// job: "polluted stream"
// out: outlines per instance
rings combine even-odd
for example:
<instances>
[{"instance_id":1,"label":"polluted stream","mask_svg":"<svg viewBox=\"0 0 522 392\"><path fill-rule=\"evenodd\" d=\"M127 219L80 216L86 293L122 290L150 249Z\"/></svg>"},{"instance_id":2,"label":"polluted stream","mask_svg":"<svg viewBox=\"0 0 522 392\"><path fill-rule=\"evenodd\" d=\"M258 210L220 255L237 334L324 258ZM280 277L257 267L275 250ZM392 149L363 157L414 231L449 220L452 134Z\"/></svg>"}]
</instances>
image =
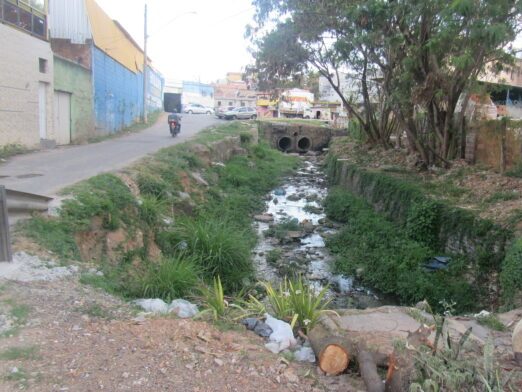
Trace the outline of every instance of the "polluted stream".
<instances>
[{"instance_id":1,"label":"polluted stream","mask_svg":"<svg viewBox=\"0 0 522 392\"><path fill-rule=\"evenodd\" d=\"M264 213L256 216L254 225L260 239L254 251L254 262L258 279L278 285L285 276L292 277L299 276L318 293L326 286L329 286L326 297L332 300L330 308L363 308L379 306L393 302L362 285L353 277L334 273L334 257L325 246L326 238L333 235L340 229L340 225L328 220L323 210L322 203L328 192L326 179L321 166L322 158L315 156L302 156L303 161L298 171L284 180L283 184L268 194Z\"/></svg>"}]
</instances>

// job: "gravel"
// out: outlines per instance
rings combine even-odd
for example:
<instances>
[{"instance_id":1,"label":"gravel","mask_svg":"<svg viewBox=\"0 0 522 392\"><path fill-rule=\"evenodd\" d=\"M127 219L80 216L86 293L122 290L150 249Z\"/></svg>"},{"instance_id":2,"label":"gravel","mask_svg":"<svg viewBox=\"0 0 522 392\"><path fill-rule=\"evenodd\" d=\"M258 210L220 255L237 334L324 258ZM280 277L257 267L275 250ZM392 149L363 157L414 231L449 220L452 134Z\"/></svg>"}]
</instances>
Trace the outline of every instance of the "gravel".
<instances>
[{"instance_id":1,"label":"gravel","mask_svg":"<svg viewBox=\"0 0 522 392\"><path fill-rule=\"evenodd\" d=\"M45 260L38 257L30 255L24 252L18 252L13 255L13 262L0 262L0 279L11 280L23 282L40 281L50 281L70 276L78 272L79 268L76 266L59 266L57 262L53 260Z\"/></svg>"}]
</instances>

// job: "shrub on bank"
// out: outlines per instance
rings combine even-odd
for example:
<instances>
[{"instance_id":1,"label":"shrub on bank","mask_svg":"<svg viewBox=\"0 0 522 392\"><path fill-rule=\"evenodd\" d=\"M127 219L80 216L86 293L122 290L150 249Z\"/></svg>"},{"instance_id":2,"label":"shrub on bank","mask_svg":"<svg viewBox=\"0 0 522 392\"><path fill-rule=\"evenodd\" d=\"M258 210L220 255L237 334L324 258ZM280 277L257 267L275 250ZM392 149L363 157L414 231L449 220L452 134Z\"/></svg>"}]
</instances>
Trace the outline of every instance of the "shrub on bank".
<instances>
[{"instance_id":1,"label":"shrub on bank","mask_svg":"<svg viewBox=\"0 0 522 392\"><path fill-rule=\"evenodd\" d=\"M403 302L409 304L425 299L434 304L438 304L442 300L453 300L457 302L460 311L473 308L476 292L463 276L465 271L463 264L457 258L452 262L448 271L426 272L423 266L428 259L435 255L434 251L425 245L410 238L406 230L395 225L377 213L363 200L344 190L338 188L332 189L325 202L325 208L329 217L345 223L344 227L335 235L327 241L328 246L337 257L335 266L339 272L354 275L357 269L362 269L361 280L385 293L395 295Z\"/></svg>"},{"instance_id":2,"label":"shrub on bank","mask_svg":"<svg viewBox=\"0 0 522 392\"><path fill-rule=\"evenodd\" d=\"M522 239L517 239L509 249L502 265L502 270L500 274L500 280L502 291L502 298L505 309L510 309L516 306L520 306L522 298L520 298L520 294L522 291Z\"/></svg>"}]
</instances>

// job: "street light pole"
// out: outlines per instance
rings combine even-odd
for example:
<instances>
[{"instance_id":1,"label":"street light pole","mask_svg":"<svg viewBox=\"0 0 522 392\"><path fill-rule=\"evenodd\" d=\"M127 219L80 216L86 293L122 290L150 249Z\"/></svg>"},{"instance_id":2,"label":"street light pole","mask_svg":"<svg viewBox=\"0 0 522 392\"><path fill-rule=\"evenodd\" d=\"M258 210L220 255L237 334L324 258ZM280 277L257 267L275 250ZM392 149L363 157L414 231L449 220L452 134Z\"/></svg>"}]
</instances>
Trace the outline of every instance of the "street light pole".
<instances>
[{"instance_id":1,"label":"street light pole","mask_svg":"<svg viewBox=\"0 0 522 392\"><path fill-rule=\"evenodd\" d=\"M143 73L143 123L148 123L147 112L147 95L148 80L147 75L148 77L147 60L147 42L148 38L147 27L147 4L145 1L144 10L144 50Z\"/></svg>"}]
</instances>

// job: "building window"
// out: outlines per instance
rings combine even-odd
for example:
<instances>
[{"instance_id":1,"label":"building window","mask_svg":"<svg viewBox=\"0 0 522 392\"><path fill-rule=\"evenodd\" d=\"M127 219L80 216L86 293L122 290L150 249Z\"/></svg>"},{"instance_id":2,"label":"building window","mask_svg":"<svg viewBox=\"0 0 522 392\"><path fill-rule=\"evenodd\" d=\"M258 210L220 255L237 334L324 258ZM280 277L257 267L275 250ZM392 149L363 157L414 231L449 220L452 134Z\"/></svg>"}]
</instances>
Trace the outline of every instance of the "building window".
<instances>
[{"instance_id":1,"label":"building window","mask_svg":"<svg viewBox=\"0 0 522 392\"><path fill-rule=\"evenodd\" d=\"M240 101L240 106L242 107L246 106L245 105L244 101Z\"/></svg>"},{"instance_id":2,"label":"building window","mask_svg":"<svg viewBox=\"0 0 522 392\"><path fill-rule=\"evenodd\" d=\"M228 106L233 106L233 102L229 101L228 104Z\"/></svg>"},{"instance_id":3,"label":"building window","mask_svg":"<svg viewBox=\"0 0 522 392\"><path fill-rule=\"evenodd\" d=\"M221 101L217 101L219 102L217 103L218 107L220 107L222 103Z\"/></svg>"},{"instance_id":4,"label":"building window","mask_svg":"<svg viewBox=\"0 0 522 392\"><path fill-rule=\"evenodd\" d=\"M47 60L42 58L39 58L39 69L40 73L47 73Z\"/></svg>"}]
</instances>

